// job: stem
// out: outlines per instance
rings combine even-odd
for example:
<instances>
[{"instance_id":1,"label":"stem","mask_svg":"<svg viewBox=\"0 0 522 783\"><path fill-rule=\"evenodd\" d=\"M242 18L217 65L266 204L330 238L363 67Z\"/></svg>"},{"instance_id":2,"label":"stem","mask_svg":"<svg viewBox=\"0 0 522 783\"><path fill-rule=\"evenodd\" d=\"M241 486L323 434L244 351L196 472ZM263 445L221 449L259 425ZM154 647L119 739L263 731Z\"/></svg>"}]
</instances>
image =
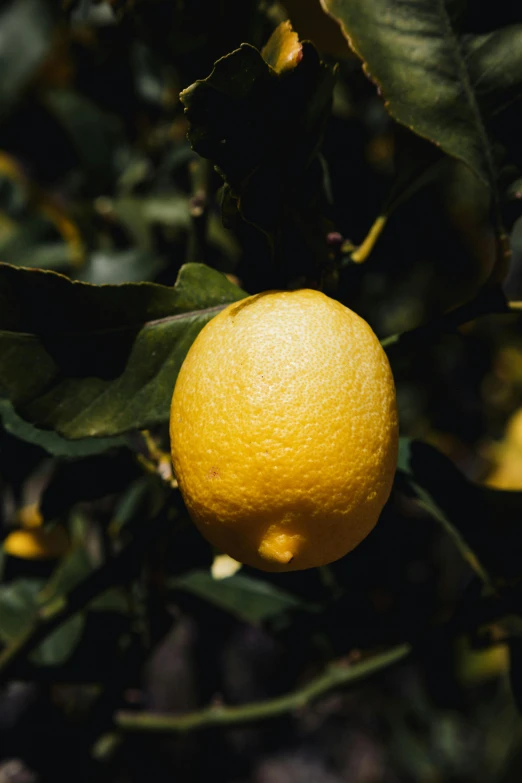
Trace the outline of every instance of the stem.
<instances>
[{"instance_id":1,"label":"stem","mask_svg":"<svg viewBox=\"0 0 522 783\"><path fill-rule=\"evenodd\" d=\"M363 263L372 252L373 248L385 227L389 215L384 215L379 215L374 222L362 244L351 254L351 260L356 263Z\"/></svg>"},{"instance_id":2,"label":"stem","mask_svg":"<svg viewBox=\"0 0 522 783\"><path fill-rule=\"evenodd\" d=\"M212 706L180 716L166 715L142 712L121 712L116 715L116 726L125 731L182 733L215 726L226 726L243 725L279 716L296 711L313 703L330 692L364 680L407 659L411 653L411 646L403 643L386 652L355 664L343 665L339 663L330 664L324 672L301 688L277 698L239 706Z\"/></svg>"},{"instance_id":3,"label":"stem","mask_svg":"<svg viewBox=\"0 0 522 783\"><path fill-rule=\"evenodd\" d=\"M397 181L393 187L386 202L383 206L380 215L376 218L367 235L359 247L355 249L346 248L346 253L351 251L350 260L355 263L362 263L368 258L386 225L388 220L398 207L402 205L406 200L420 189L435 176L441 166L445 162L445 158L439 158L434 161L430 161L423 165L406 180Z\"/></svg>"},{"instance_id":4,"label":"stem","mask_svg":"<svg viewBox=\"0 0 522 783\"><path fill-rule=\"evenodd\" d=\"M497 594L483 599L473 607L465 606L452 617L448 622L411 642L398 645L385 652L352 664L332 663L322 673L302 687L288 694L268 700L237 706L211 706L182 715L164 715L155 713L122 711L115 715L115 726L122 732L162 733L179 734L214 727L228 727L248 724L281 716L303 708L322 698L332 691L354 685L409 659L416 653L422 654L425 650L431 654L437 645L449 643L456 637L488 623L497 622L513 611L508 600L501 600Z\"/></svg>"},{"instance_id":5,"label":"stem","mask_svg":"<svg viewBox=\"0 0 522 783\"><path fill-rule=\"evenodd\" d=\"M209 160L203 158L199 158L189 164L189 171L191 179L191 185L192 195L190 200L189 209L191 220L191 229L187 253L187 262L205 263L207 256L207 239L209 208L209 189L213 168Z\"/></svg>"}]
</instances>

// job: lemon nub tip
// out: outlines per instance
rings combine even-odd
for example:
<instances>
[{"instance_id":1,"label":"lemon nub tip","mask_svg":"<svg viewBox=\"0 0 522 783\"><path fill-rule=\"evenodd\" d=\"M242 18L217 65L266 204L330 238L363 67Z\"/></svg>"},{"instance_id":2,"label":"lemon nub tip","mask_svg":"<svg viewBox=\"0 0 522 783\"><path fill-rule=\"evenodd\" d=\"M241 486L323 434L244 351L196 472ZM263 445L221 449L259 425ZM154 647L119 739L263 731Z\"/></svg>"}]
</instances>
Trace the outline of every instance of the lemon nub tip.
<instances>
[{"instance_id":1,"label":"lemon nub tip","mask_svg":"<svg viewBox=\"0 0 522 783\"><path fill-rule=\"evenodd\" d=\"M258 549L258 553L263 559L284 565L289 564L293 559L295 555L296 541L296 537L283 533L275 534L269 532L262 541Z\"/></svg>"}]
</instances>

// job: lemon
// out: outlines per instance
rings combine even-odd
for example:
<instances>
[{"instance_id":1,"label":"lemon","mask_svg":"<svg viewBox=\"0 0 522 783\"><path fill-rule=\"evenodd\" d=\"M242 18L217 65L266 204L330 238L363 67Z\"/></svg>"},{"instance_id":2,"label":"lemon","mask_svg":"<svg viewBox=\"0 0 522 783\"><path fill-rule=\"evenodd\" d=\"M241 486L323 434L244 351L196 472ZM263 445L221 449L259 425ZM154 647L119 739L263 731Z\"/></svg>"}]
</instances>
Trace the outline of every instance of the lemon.
<instances>
[{"instance_id":1,"label":"lemon","mask_svg":"<svg viewBox=\"0 0 522 783\"><path fill-rule=\"evenodd\" d=\"M70 541L66 529L59 525L49 528L42 527L30 529L13 531L5 539L3 548L6 553L14 557L29 560L47 560L60 559L70 548Z\"/></svg>"},{"instance_id":2,"label":"lemon","mask_svg":"<svg viewBox=\"0 0 522 783\"><path fill-rule=\"evenodd\" d=\"M266 292L230 305L205 326L192 345L181 368L173 394L170 423L173 466L187 509L202 534L217 548L242 563L268 571L298 570L319 566L337 560L358 545L374 527L390 492L397 461L398 428L394 382L386 355L368 324L354 312L318 291L305 289L291 292Z\"/></svg>"}]
</instances>

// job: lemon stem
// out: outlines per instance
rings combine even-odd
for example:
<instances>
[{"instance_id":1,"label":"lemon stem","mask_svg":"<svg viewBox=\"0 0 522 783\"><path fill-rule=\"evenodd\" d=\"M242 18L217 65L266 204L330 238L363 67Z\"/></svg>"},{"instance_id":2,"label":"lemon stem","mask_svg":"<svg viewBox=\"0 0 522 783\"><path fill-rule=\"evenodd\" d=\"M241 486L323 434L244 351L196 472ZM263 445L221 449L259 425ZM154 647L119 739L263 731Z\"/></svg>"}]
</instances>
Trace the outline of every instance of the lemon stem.
<instances>
[{"instance_id":1,"label":"lemon stem","mask_svg":"<svg viewBox=\"0 0 522 783\"><path fill-rule=\"evenodd\" d=\"M362 244L351 254L351 260L356 263L363 263L368 258L381 234L387 222L388 216L386 215L379 215L374 222Z\"/></svg>"}]
</instances>

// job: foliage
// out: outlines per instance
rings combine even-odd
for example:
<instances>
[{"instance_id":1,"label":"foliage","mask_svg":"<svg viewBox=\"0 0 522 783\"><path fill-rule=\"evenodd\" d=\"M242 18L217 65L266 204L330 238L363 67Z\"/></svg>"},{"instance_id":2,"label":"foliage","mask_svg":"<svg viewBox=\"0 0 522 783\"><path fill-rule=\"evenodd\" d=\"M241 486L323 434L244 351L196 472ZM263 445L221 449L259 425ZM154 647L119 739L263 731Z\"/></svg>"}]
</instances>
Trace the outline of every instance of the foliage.
<instances>
[{"instance_id":1,"label":"foliage","mask_svg":"<svg viewBox=\"0 0 522 783\"><path fill-rule=\"evenodd\" d=\"M17 527L65 525L72 543L66 556L37 562L0 554L0 781L5 760L20 757L38 779L160 780L301 780L306 769L320 780L518 781L521 753L516 705L521 706L521 576L522 437L515 413L522 408L521 251L522 16L512 4L480 5L467 0L309 0L297 2L210 0L6 0L0 4L0 340L0 528L2 540ZM374 327L390 357L398 392L402 438L394 491L374 532L356 550L330 567L273 576L229 563L227 577L211 566L216 556L190 523L170 467L167 425L172 391L183 358L202 326L227 304L262 290L317 287L360 313ZM164 744L141 735L173 735ZM191 731L211 726L192 745Z\"/></svg>"}]
</instances>

